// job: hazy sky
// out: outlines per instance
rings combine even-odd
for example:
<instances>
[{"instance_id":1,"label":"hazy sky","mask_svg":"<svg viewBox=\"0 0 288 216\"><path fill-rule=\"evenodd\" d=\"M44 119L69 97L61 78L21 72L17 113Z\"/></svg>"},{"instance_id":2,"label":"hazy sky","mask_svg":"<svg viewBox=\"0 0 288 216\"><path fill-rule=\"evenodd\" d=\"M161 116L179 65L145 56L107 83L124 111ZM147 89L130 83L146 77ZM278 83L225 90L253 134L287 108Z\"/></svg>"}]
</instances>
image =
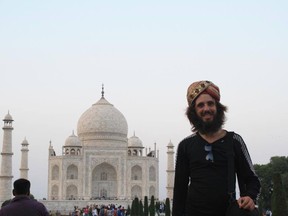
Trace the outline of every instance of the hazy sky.
<instances>
[{"instance_id":1,"label":"hazy sky","mask_svg":"<svg viewBox=\"0 0 288 216\"><path fill-rule=\"evenodd\" d=\"M66 139L74 131L77 135L77 122L83 112L100 99L102 82L105 87L105 98L124 114L128 123L128 138L135 133L142 140L144 147L152 147L155 141L160 152L160 198L166 198L166 157L167 145L171 139L176 149L179 142L190 133L190 126L185 116L186 103L186 90L190 83L205 79L213 81L221 89L221 102L229 107L225 129L235 131L243 137L248 147L253 163L266 164L272 156L288 156L288 99L286 94L288 61L288 2L283 0L204 1L184 0L107 1L87 0L35 1L0 0L0 115L2 120L9 111L14 120L13 143L13 171L14 179L19 177L20 155L21 144L25 137L29 143L29 177L32 182L31 192L38 198L47 197L48 155L49 140L59 156ZM2 152L2 139L0 143ZM3 138L3 130L0 134Z\"/></svg>"}]
</instances>

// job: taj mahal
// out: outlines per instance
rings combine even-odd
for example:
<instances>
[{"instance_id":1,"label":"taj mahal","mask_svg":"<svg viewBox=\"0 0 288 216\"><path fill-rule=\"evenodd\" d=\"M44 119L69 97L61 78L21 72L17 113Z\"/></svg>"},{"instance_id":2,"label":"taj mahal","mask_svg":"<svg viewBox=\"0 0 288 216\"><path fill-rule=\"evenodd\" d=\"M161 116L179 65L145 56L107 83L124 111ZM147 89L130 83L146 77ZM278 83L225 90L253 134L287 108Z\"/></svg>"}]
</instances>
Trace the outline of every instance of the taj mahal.
<instances>
[{"instance_id":1,"label":"taj mahal","mask_svg":"<svg viewBox=\"0 0 288 216\"><path fill-rule=\"evenodd\" d=\"M142 141L134 134L128 138L128 125L124 116L121 112L105 99L103 86L102 85L101 98L84 112L80 117L77 124L77 135L73 132L68 137L62 147L62 152L58 155L55 151L50 140L48 148L48 189L47 200L40 200L45 204L48 209L56 209L61 211L65 208L73 207L77 201L79 205L100 200L103 202L115 202L124 205L130 202L136 197L143 200L145 196L159 198L159 152L155 143L152 149L144 147ZM0 185L0 202L11 198L12 194L12 159L13 155L12 148L12 143L13 119L9 112L4 118L3 135L3 142L1 156ZM174 145L170 142L167 146L167 169L166 167L167 178L166 189L168 198L172 199L173 193L174 171ZM28 173L29 169L28 165L29 155L28 142L25 138L22 143L20 173L20 177L28 179Z\"/></svg>"}]
</instances>

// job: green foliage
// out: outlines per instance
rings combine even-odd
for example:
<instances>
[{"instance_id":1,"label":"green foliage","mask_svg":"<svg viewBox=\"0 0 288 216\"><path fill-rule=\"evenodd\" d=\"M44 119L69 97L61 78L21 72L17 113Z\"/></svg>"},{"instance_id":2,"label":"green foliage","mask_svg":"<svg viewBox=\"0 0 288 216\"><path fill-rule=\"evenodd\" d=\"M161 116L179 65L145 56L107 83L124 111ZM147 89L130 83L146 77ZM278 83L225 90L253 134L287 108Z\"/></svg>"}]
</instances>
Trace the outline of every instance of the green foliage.
<instances>
[{"instance_id":1,"label":"green foliage","mask_svg":"<svg viewBox=\"0 0 288 216\"><path fill-rule=\"evenodd\" d=\"M287 216L288 214L288 212L286 200L285 193L283 189L282 181L280 173L277 173L273 175L273 185L272 204L272 208L273 216Z\"/></svg>"},{"instance_id":2,"label":"green foliage","mask_svg":"<svg viewBox=\"0 0 288 216\"><path fill-rule=\"evenodd\" d=\"M271 164L266 164L268 165L256 165L254 166L257 174L260 180L261 184L261 188L259 200L259 206L263 208L263 210L264 212L266 208L267 209L271 209L271 205L272 189L272 177ZM262 210L261 208L260 208L259 209L261 212Z\"/></svg>"},{"instance_id":3,"label":"green foliage","mask_svg":"<svg viewBox=\"0 0 288 216\"><path fill-rule=\"evenodd\" d=\"M166 198L165 203L165 216L171 216L170 201L170 199L168 198Z\"/></svg>"},{"instance_id":4,"label":"green foliage","mask_svg":"<svg viewBox=\"0 0 288 216\"><path fill-rule=\"evenodd\" d=\"M272 201L273 181L272 177L277 173L281 175L284 190L286 195L285 196L286 200L288 200L288 196L287 198L288 192L288 157L280 156L282 157L276 156L275 157L271 157L270 161L268 164L264 165L254 165L255 170L257 174L259 177L261 184L261 191L258 203L260 212L261 210L265 211L267 209L272 209L272 205L271 207ZM273 216L274 216L274 212L273 211Z\"/></svg>"},{"instance_id":5,"label":"green foliage","mask_svg":"<svg viewBox=\"0 0 288 216\"><path fill-rule=\"evenodd\" d=\"M132 201L131 216L139 216L139 199L137 197Z\"/></svg>"},{"instance_id":6,"label":"green foliage","mask_svg":"<svg viewBox=\"0 0 288 216\"><path fill-rule=\"evenodd\" d=\"M146 195L144 198L144 216L148 216L149 212L148 205L148 198Z\"/></svg>"},{"instance_id":7,"label":"green foliage","mask_svg":"<svg viewBox=\"0 0 288 216\"><path fill-rule=\"evenodd\" d=\"M286 195L286 199L288 202L288 171L285 173L284 173L281 175L282 179L283 187Z\"/></svg>"},{"instance_id":8,"label":"green foliage","mask_svg":"<svg viewBox=\"0 0 288 216\"><path fill-rule=\"evenodd\" d=\"M155 216L155 203L154 196L151 196L150 204L149 209L150 216Z\"/></svg>"},{"instance_id":9,"label":"green foliage","mask_svg":"<svg viewBox=\"0 0 288 216\"><path fill-rule=\"evenodd\" d=\"M137 215L141 216L144 216L143 208L143 204L141 200L139 202L139 214Z\"/></svg>"},{"instance_id":10,"label":"green foliage","mask_svg":"<svg viewBox=\"0 0 288 216\"><path fill-rule=\"evenodd\" d=\"M132 202L131 209L131 216L135 216L135 198Z\"/></svg>"}]
</instances>

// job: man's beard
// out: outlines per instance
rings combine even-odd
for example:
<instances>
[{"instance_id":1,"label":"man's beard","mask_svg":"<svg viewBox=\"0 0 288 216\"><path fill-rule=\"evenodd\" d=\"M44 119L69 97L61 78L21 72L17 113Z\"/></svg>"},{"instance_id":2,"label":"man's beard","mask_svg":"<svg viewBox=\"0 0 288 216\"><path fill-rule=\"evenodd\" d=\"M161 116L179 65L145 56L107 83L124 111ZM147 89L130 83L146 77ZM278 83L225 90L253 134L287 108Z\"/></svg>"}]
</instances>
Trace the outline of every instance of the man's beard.
<instances>
[{"instance_id":1,"label":"man's beard","mask_svg":"<svg viewBox=\"0 0 288 216\"><path fill-rule=\"evenodd\" d=\"M202 134L210 134L216 132L221 128L223 123L222 116L217 113L215 114L213 114L213 120L208 122L203 121L201 117L200 117L196 114L194 118L193 123L194 129ZM209 114L211 114L210 111ZM204 112L203 115L205 115Z\"/></svg>"}]
</instances>

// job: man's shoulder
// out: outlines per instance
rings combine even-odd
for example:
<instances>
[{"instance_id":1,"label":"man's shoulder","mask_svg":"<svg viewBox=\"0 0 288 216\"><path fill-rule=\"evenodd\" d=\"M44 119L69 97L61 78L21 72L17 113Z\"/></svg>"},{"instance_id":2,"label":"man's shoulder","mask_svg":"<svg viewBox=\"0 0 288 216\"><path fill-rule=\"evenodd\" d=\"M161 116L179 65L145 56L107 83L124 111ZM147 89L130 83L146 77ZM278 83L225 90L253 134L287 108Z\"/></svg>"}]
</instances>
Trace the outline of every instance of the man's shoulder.
<instances>
[{"instance_id":1,"label":"man's shoulder","mask_svg":"<svg viewBox=\"0 0 288 216\"><path fill-rule=\"evenodd\" d=\"M30 206L36 208L41 208L39 209L44 208L46 208L44 204L35 199L30 199L28 196L28 198L17 201L23 203L22 205Z\"/></svg>"},{"instance_id":2,"label":"man's shoulder","mask_svg":"<svg viewBox=\"0 0 288 216\"><path fill-rule=\"evenodd\" d=\"M233 131L229 131L228 133L232 134L233 140L234 142L237 141L236 143L242 143L243 142L243 138L241 137L242 136L237 133Z\"/></svg>"},{"instance_id":3,"label":"man's shoulder","mask_svg":"<svg viewBox=\"0 0 288 216\"><path fill-rule=\"evenodd\" d=\"M197 136L197 133L192 133L194 134L191 134L182 139L182 141L180 143L194 140Z\"/></svg>"},{"instance_id":4,"label":"man's shoulder","mask_svg":"<svg viewBox=\"0 0 288 216\"><path fill-rule=\"evenodd\" d=\"M16 212L20 211L18 210L20 209L24 211L25 211L26 214L23 213L23 215L35 215L32 213L41 212L41 215L49 215L47 210L44 204L34 199L26 199L22 198L20 199L12 199L12 201L7 205L0 209L0 216L2 215L6 215L6 213L9 213L13 215L16 215Z\"/></svg>"},{"instance_id":5,"label":"man's shoulder","mask_svg":"<svg viewBox=\"0 0 288 216\"><path fill-rule=\"evenodd\" d=\"M39 212L42 212L43 215L48 215L48 213L47 209L44 204L35 199L30 199L27 204L27 206L29 206Z\"/></svg>"},{"instance_id":6,"label":"man's shoulder","mask_svg":"<svg viewBox=\"0 0 288 216\"><path fill-rule=\"evenodd\" d=\"M238 150L238 151L245 149L246 149L246 145L244 140L243 140L242 136L235 132L231 132L231 131L227 133L233 134L232 135L233 145L235 150L239 149Z\"/></svg>"},{"instance_id":7,"label":"man's shoulder","mask_svg":"<svg viewBox=\"0 0 288 216\"><path fill-rule=\"evenodd\" d=\"M234 142L234 140L240 141L241 140L242 140L241 134L240 136L237 132L233 131L226 131L227 133L226 137L227 136L232 136Z\"/></svg>"},{"instance_id":8,"label":"man's shoulder","mask_svg":"<svg viewBox=\"0 0 288 216\"><path fill-rule=\"evenodd\" d=\"M46 208L44 204L43 203L38 201L39 200L33 199L31 199L30 202L33 206L34 205L40 206Z\"/></svg>"},{"instance_id":9,"label":"man's shoulder","mask_svg":"<svg viewBox=\"0 0 288 216\"><path fill-rule=\"evenodd\" d=\"M187 136L180 141L179 146L185 146L185 145L193 143L196 138L197 138L197 134L196 133L192 133L194 134L191 134Z\"/></svg>"},{"instance_id":10,"label":"man's shoulder","mask_svg":"<svg viewBox=\"0 0 288 216\"><path fill-rule=\"evenodd\" d=\"M9 204L10 204L11 200L11 199L7 200L6 200L2 203L1 208Z\"/></svg>"}]
</instances>

